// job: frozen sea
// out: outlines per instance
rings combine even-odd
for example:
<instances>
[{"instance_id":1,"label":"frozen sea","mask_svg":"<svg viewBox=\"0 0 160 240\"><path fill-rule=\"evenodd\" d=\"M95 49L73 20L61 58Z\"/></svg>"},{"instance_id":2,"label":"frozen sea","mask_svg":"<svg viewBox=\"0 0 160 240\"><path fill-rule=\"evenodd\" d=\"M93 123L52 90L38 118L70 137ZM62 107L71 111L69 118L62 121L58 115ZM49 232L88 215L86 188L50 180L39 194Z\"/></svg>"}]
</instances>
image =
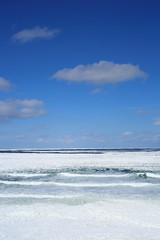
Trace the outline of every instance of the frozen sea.
<instances>
[{"instance_id":1,"label":"frozen sea","mask_svg":"<svg viewBox=\"0 0 160 240\"><path fill-rule=\"evenodd\" d=\"M24 149L0 149L0 240L160 240L160 149L146 149Z\"/></svg>"}]
</instances>

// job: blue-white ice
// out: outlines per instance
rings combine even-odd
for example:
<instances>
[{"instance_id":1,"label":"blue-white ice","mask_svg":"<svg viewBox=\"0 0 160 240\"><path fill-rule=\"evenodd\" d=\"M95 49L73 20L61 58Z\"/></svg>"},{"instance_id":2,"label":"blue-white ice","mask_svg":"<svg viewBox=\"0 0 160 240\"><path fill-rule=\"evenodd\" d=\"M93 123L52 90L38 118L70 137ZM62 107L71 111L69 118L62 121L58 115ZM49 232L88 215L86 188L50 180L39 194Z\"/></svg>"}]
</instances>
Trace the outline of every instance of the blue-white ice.
<instances>
[{"instance_id":1,"label":"blue-white ice","mask_svg":"<svg viewBox=\"0 0 160 240\"><path fill-rule=\"evenodd\" d=\"M74 153L67 150L45 151L34 150L19 151L12 150L10 152L4 149L0 154L0 211L1 215L0 228L0 240L52 240L83 240L81 239L92 240L159 240L160 226L160 150L114 151L86 150L74 150Z\"/></svg>"}]
</instances>

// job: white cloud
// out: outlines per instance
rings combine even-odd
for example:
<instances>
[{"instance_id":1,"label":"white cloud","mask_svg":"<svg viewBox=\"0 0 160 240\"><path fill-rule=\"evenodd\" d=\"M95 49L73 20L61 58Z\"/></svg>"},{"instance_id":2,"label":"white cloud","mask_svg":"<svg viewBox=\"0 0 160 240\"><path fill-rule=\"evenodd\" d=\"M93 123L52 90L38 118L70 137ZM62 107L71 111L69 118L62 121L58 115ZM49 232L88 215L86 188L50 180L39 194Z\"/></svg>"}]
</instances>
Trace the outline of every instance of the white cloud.
<instances>
[{"instance_id":1,"label":"white cloud","mask_svg":"<svg viewBox=\"0 0 160 240\"><path fill-rule=\"evenodd\" d=\"M33 131L37 131L44 130L49 128L49 125L47 124L40 124L42 125L37 125L33 127L29 128L29 130Z\"/></svg>"},{"instance_id":2,"label":"white cloud","mask_svg":"<svg viewBox=\"0 0 160 240\"><path fill-rule=\"evenodd\" d=\"M156 118L154 124L154 125L159 126L160 126L160 118Z\"/></svg>"},{"instance_id":3,"label":"white cloud","mask_svg":"<svg viewBox=\"0 0 160 240\"><path fill-rule=\"evenodd\" d=\"M33 100L10 100L0 101L0 119L2 120L19 119L32 118L41 116L45 114L46 114L46 112L43 108L44 103L35 99L31 99Z\"/></svg>"},{"instance_id":4,"label":"white cloud","mask_svg":"<svg viewBox=\"0 0 160 240\"><path fill-rule=\"evenodd\" d=\"M153 141L158 141L159 144L160 137L160 133L156 133L152 138Z\"/></svg>"},{"instance_id":5,"label":"white cloud","mask_svg":"<svg viewBox=\"0 0 160 240\"><path fill-rule=\"evenodd\" d=\"M62 137L58 137L56 140L57 143L66 144L74 143L78 140L72 135L66 135Z\"/></svg>"},{"instance_id":6,"label":"white cloud","mask_svg":"<svg viewBox=\"0 0 160 240\"><path fill-rule=\"evenodd\" d=\"M97 94L101 92L103 90L99 88L97 88L91 91L92 94Z\"/></svg>"},{"instance_id":7,"label":"white cloud","mask_svg":"<svg viewBox=\"0 0 160 240\"><path fill-rule=\"evenodd\" d=\"M113 84L130 80L137 78L144 78L148 75L140 69L139 66L130 64L118 64L113 62L101 61L97 63L86 65L79 65L74 68L70 69L66 68L59 71L55 73L52 77L53 78L64 80L72 82L85 82L98 85L107 84L112 83Z\"/></svg>"},{"instance_id":8,"label":"white cloud","mask_svg":"<svg viewBox=\"0 0 160 240\"><path fill-rule=\"evenodd\" d=\"M16 104L20 106L31 107L41 107L45 104L43 102L35 99L31 99L33 100L15 100Z\"/></svg>"},{"instance_id":9,"label":"white cloud","mask_svg":"<svg viewBox=\"0 0 160 240\"><path fill-rule=\"evenodd\" d=\"M125 136L130 136L134 134L134 132L126 131L127 132L123 132L122 135Z\"/></svg>"},{"instance_id":10,"label":"white cloud","mask_svg":"<svg viewBox=\"0 0 160 240\"><path fill-rule=\"evenodd\" d=\"M44 137L39 137L36 142L44 144L52 143L52 140Z\"/></svg>"},{"instance_id":11,"label":"white cloud","mask_svg":"<svg viewBox=\"0 0 160 240\"><path fill-rule=\"evenodd\" d=\"M133 113L141 115L149 114L153 114L158 112L154 110L145 110L147 111L143 110L140 110Z\"/></svg>"},{"instance_id":12,"label":"white cloud","mask_svg":"<svg viewBox=\"0 0 160 240\"><path fill-rule=\"evenodd\" d=\"M12 40L17 41L23 43L24 43L37 39L50 39L55 37L60 31L59 29L50 29L46 27L42 27L36 26L38 27L35 27L31 29L25 29L20 31L12 36Z\"/></svg>"},{"instance_id":13,"label":"white cloud","mask_svg":"<svg viewBox=\"0 0 160 240\"><path fill-rule=\"evenodd\" d=\"M10 91L12 87L12 84L7 80L2 77L0 77L0 91Z\"/></svg>"}]
</instances>

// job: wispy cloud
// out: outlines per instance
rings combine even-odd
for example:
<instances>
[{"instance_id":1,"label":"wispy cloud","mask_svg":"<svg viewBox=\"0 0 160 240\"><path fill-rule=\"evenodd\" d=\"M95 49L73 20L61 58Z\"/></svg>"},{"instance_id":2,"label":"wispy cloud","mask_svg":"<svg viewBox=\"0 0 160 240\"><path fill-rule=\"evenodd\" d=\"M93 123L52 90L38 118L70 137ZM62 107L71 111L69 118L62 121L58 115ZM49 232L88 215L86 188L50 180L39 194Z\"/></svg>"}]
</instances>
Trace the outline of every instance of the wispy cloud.
<instances>
[{"instance_id":1,"label":"wispy cloud","mask_svg":"<svg viewBox=\"0 0 160 240\"><path fill-rule=\"evenodd\" d=\"M97 94L103 91L102 90L101 88L97 88L93 90L92 89L91 94Z\"/></svg>"},{"instance_id":2,"label":"wispy cloud","mask_svg":"<svg viewBox=\"0 0 160 240\"><path fill-rule=\"evenodd\" d=\"M64 144L71 144L76 142L77 140L77 138L75 136L71 135L66 135L62 137L58 137L56 140L57 143Z\"/></svg>"},{"instance_id":3,"label":"wispy cloud","mask_svg":"<svg viewBox=\"0 0 160 240\"><path fill-rule=\"evenodd\" d=\"M50 135L42 135L44 136L40 136L36 141L39 143L45 144L49 144L53 143L53 139L50 138Z\"/></svg>"},{"instance_id":4,"label":"wispy cloud","mask_svg":"<svg viewBox=\"0 0 160 240\"><path fill-rule=\"evenodd\" d=\"M29 129L29 130L36 131L45 130L49 128L49 125L45 124L41 124L41 125L34 126L30 128Z\"/></svg>"},{"instance_id":5,"label":"wispy cloud","mask_svg":"<svg viewBox=\"0 0 160 240\"><path fill-rule=\"evenodd\" d=\"M46 27L42 27L36 26L38 27L35 27L31 29L24 29L18 32L12 36L12 40L17 42L24 43L29 42L34 40L43 39L50 39L56 37L57 35L60 31L60 29L50 29Z\"/></svg>"},{"instance_id":6,"label":"wispy cloud","mask_svg":"<svg viewBox=\"0 0 160 240\"><path fill-rule=\"evenodd\" d=\"M160 117L158 118L156 118L154 122L154 125L159 126L160 126Z\"/></svg>"},{"instance_id":7,"label":"wispy cloud","mask_svg":"<svg viewBox=\"0 0 160 240\"><path fill-rule=\"evenodd\" d=\"M124 136L130 136L134 134L134 132L128 131L124 132L121 134Z\"/></svg>"},{"instance_id":8,"label":"wispy cloud","mask_svg":"<svg viewBox=\"0 0 160 240\"><path fill-rule=\"evenodd\" d=\"M9 81L2 77L0 77L0 91L6 91L6 92L11 90L12 86L12 85Z\"/></svg>"},{"instance_id":9,"label":"wispy cloud","mask_svg":"<svg viewBox=\"0 0 160 240\"><path fill-rule=\"evenodd\" d=\"M157 111L153 110L138 110L140 111L136 111L133 113L141 115L152 114L157 113Z\"/></svg>"},{"instance_id":10,"label":"wispy cloud","mask_svg":"<svg viewBox=\"0 0 160 240\"><path fill-rule=\"evenodd\" d=\"M60 70L53 75L52 78L69 81L70 82L85 82L98 85L107 84L111 83L114 84L131 80L137 78L146 78L147 74L141 70L140 70L139 66L130 64L118 64L113 62L101 61L97 63L86 65L79 65L74 68L70 68L72 69L67 68Z\"/></svg>"},{"instance_id":11,"label":"wispy cloud","mask_svg":"<svg viewBox=\"0 0 160 240\"><path fill-rule=\"evenodd\" d=\"M4 121L7 121L13 119L21 119L38 117L46 114L46 112L43 108L44 104L43 102L35 99L31 99L33 100L10 100L0 101L0 119Z\"/></svg>"}]
</instances>

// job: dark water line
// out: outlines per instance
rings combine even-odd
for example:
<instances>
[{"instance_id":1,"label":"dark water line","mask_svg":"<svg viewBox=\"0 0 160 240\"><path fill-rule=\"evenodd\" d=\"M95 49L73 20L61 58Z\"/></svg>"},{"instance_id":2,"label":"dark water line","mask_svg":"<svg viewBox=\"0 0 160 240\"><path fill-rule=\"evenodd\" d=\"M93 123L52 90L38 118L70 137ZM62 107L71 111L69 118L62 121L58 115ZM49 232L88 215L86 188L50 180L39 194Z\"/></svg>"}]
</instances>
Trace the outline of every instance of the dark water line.
<instances>
[{"instance_id":1,"label":"dark water line","mask_svg":"<svg viewBox=\"0 0 160 240\"><path fill-rule=\"evenodd\" d=\"M68 149L64 148L66 149L0 149L0 153L28 153L45 154L101 154L109 152L153 152L160 151L160 148L102 148L88 149L90 148L85 149L81 148L83 149L78 148L76 149Z\"/></svg>"}]
</instances>

